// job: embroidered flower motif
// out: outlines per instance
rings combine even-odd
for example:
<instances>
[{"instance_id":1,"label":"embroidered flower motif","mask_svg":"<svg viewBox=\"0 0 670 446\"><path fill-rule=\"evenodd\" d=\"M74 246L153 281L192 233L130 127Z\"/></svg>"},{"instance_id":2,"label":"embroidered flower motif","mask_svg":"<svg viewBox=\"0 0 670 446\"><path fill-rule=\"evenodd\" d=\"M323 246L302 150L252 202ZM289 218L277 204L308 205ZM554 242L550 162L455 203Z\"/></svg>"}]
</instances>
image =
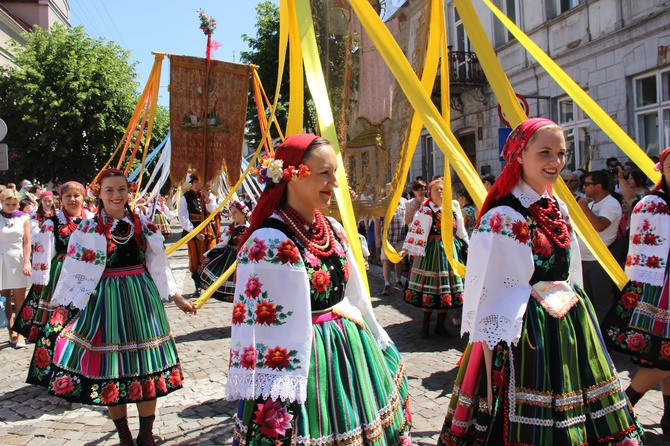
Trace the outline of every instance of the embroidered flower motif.
<instances>
[{"instance_id":1,"label":"embroidered flower motif","mask_svg":"<svg viewBox=\"0 0 670 446\"><path fill-rule=\"evenodd\" d=\"M165 379L163 375L160 375L156 383L156 389L162 393L167 393L167 387Z\"/></svg>"},{"instance_id":2,"label":"embroidered flower motif","mask_svg":"<svg viewBox=\"0 0 670 446\"><path fill-rule=\"evenodd\" d=\"M246 369L254 370L256 366L256 361L257 353L256 349L254 345L250 345L249 347L245 347L240 357L240 366Z\"/></svg>"},{"instance_id":3,"label":"embroidered flower motif","mask_svg":"<svg viewBox=\"0 0 670 446\"><path fill-rule=\"evenodd\" d=\"M643 223L642 228L643 231L647 231L649 230L651 225L649 220L645 219L644 219Z\"/></svg>"},{"instance_id":4,"label":"embroidered flower motif","mask_svg":"<svg viewBox=\"0 0 670 446\"><path fill-rule=\"evenodd\" d=\"M268 247L262 239L254 238L253 244L249 249L249 255L248 253L249 260L253 261L258 262L263 259L266 255Z\"/></svg>"},{"instance_id":5,"label":"embroidered flower motif","mask_svg":"<svg viewBox=\"0 0 670 446\"><path fill-rule=\"evenodd\" d=\"M629 349L634 352L638 352L643 350L647 346L647 342L644 336L640 333L635 333L630 335L626 339L626 344Z\"/></svg>"},{"instance_id":6,"label":"embroidered flower motif","mask_svg":"<svg viewBox=\"0 0 670 446\"><path fill-rule=\"evenodd\" d=\"M663 359L667 361L670 361L670 341L666 342L662 342L660 349L660 354Z\"/></svg>"},{"instance_id":7,"label":"embroidered flower motif","mask_svg":"<svg viewBox=\"0 0 670 446\"><path fill-rule=\"evenodd\" d=\"M21 313L22 317L25 321L32 321L34 314L34 309L30 306L25 306L22 311Z\"/></svg>"},{"instance_id":8,"label":"embroidered flower motif","mask_svg":"<svg viewBox=\"0 0 670 446\"><path fill-rule=\"evenodd\" d=\"M548 239L544 233L536 229L533 232L532 250L541 256L545 257L549 257L552 253L552 247Z\"/></svg>"},{"instance_id":9,"label":"embroidered flower motif","mask_svg":"<svg viewBox=\"0 0 670 446\"><path fill-rule=\"evenodd\" d=\"M289 365L289 360L291 356L286 348L285 350L279 346L267 349L267 354L264 356L265 360L265 366L272 369L281 370L285 368Z\"/></svg>"},{"instance_id":10,"label":"embroidered flower motif","mask_svg":"<svg viewBox=\"0 0 670 446\"><path fill-rule=\"evenodd\" d=\"M168 379L168 383L172 385L173 386L181 386L183 377L181 371L177 369L173 369L170 374L169 378Z\"/></svg>"},{"instance_id":11,"label":"embroidered flower motif","mask_svg":"<svg viewBox=\"0 0 670 446\"><path fill-rule=\"evenodd\" d=\"M128 396L131 401L137 401L141 399L142 397L142 386L139 381L133 381L128 387Z\"/></svg>"},{"instance_id":12,"label":"embroidered flower motif","mask_svg":"<svg viewBox=\"0 0 670 446\"><path fill-rule=\"evenodd\" d=\"M49 353L47 349L43 347L40 347L35 350L33 358L38 369L43 369L51 363L51 359Z\"/></svg>"},{"instance_id":13,"label":"embroidered flower motif","mask_svg":"<svg viewBox=\"0 0 670 446\"><path fill-rule=\"evenodd\" d=\"M28 339L30 342L34 342L36 341L39 334L39 330L37 326L32 326L29 333Z\"/></svg>"},{"instance_id":14,"label":"embroidered flower motif","mask_svg":"<svg viewBox=\"0 0 670 446\"><path fill-rule=\"evenodd\" d=\"M344 267L343 266L344 272L344 280L347 281L349 280L350 271L349 266L349 262L345 260Z\"/></svg>"},{"instance_id":15,"label":"embroidered flower motif","mask_svg":"<svg viewBox=\"0 0 670 446\"><path fill-rule=\"evenodd\" d=\"M42 253L44 252L44 248L42 244L40 243L35 243L33 247L33 252L36 253Z\"/></svg>"},{"instance_id":16,"label":"embroidered flower motif","mask_svg":"<svg viewBox=\"0 0 670 446\"><path fill-rule=\"evenodd\" d=\"M524 244L530 239L530 230L528 224L524 221L518 221L512 224L512 232L515 236L515 238L519 243Z\"/></svg>"},{"instance_id":17,"label":"embroidered flower motif","mask_svg":"<svg viewBox=\"0 0 670 446\"><path fill-rule=\"evenodd\" d=\"M305 253L304 256L305 260L312 268L316 268L319 264L320 261L319 261L318 257L317 257L309 251L305 249Z\"/></svg>"},{"instance_id":18,"label":"embroidered flower motif","mask_svg":"<svg viewBox=\"0 0 670 446\"><path fill-rule=\"evenodd\" d=\"M151 377L142 383L142 392L146 400L147 399L151 399L155 397L155 384L153 379ZM179 379L179 386L181 383L181 379L179 378L179 374L177 370L173 370L171 373L177 372L177 376ZM172 374L171 375L170 379L172 379ZM177 383L172 385L178 385Z\"/></svg>"},{"instance_id":19,"label":"embroidered flower motif","mask_svg":"<svg viewBox=\"0 0 670 446\"><path fill-rule=\"evenodd\" d=\"M249 277L249 278L246 284L244 293L247 297L255 299L262 292L261 287L264 285L260 281L257 276Z\"/></svg>"},{"instance_id":20,"label":"embroidered flower motif","mask_svg":"<svg viewBox=\"0 0 670 446\"><path fill-rule=\"evenodd\" d=\"M631 438L627 438L620 442L616 442L616 446L638 446L638 443L637 439Z\"/></svg>"},{"instance_id":21,"label":"embroidered flower motif","mask_svg":"<svg viewBox=\"0 0 670 446\"><path fill-rule=\"evenodd\" d=\"M64 395L70 392L74 389L74 384L72 381L71 377L67 376L61 376L63 377L56 378L53 382L51 386L53 390L55 395Z\"/></svg>"},{"instance_id":22,"label":"embroidered flower motif","mask_svg":"<svg viewBox=\"0 0 670 446\"><path fill-rule=\"evenodd\" d=\"M63 225L58 228L58 233L60 237L64 238L68 237L71 233L70 229L69 228L67 225Z\"/></svg>"},{"instance_id":23,"label":"embroidered flower motif","mask_svg":"<svg viewBox=\"0 0 670 446\"><path fill-rule=\"evenodd\" d=\"M412 446L412 442L410 436L407 434L403 434L400 438L400 446Z\"/></svg>"},{"instance_id":24,"label":"embroidered flower motif","mask_svg":"<svg viewBox=\"0 0 670 446\"><path fill-rule=\"evenodd\" d=\"M497 233L496 234L501 232L504 226L504 218L499 213L495 213L490 220L489 224L491 229L493 233Z\"/></svg>"},{"instance_id":25,"label":"embroidered flower motif","mask_svg":"<svg viewBox=\"0 0 670 446\"><path fill-rule=\"evenodd\" d=\"M235 303L233 310L232 321L232 325L239 325L243 323L245 319L246 309L246 305L240 302Z\"/></svg>"},{"instance_id":26,"label":"embroidered flower motif","mask_svg":"<svg viewBox=\"0 0 670 446\"><path fill-rule=\"evenodd\" d=\"M289 263L292 264L297 263L300 259L300 254L298 248L292 240L288 239L281 242L277 249L277 257L281 262L283 264Z\"/></svg>"},{"instance_id":27,"label":"embroidered flower motif","mask_svg":"<svg viewBox=\"0 0 670 446\"><path fill-rule=\"evenodd\" d=\"M333 249L336 254L340 256L345 256L345 253L343 248L341 244L336 240L334 240L333 245Z\"/></svg>"},{"instance_id":28,"label":"embroidered flower motif","mask_svg":"<svg viewBox=\"0 0 670 446\"><path fill-rule=\"evenodd\" d=\"M293 415L289 414L286 407L281 404L281 402L268 399L265 403L258 403L257 409L254 413L255 417L252 421L262 427L260 433L270 438L277 438L285 435L287 430L291 428L291 422Z\"/></svg>"},{"instance_id":29,"label":"embroidered flower motif","mask_svg":"<svg viewBox=\"0 0 670 446\"><path fill-rule=\"evenodd\" d=\"M276 320L277 316L277 310L273 303L263 300L257 304L255 312L256 318L256 322L259 324L265 324L269 326Z\"/></svg>"},{"instance_id":30,"label":"embroidered flower motif","mask_svg":"<svg viewBox=\"0 0 670 446\"><path fill-rule=\"evenodd\" d=\"M442 306L449 307L452 305L452 298L451 294L445 294L441 296L441 302Z\"/></svg>"},{"instance_id":31,"label":"embroidered flower motif","mask_svg":"<svg viewBox=\"0 0 670 446\"><path fill-rule=\"evenodd\" d=\"M657 237L655 234L651 233L645 233L643 239L643 243L647 245L651 245L653 246L657 244Z\"/></svg>"},{"instance_id":32,"label":"embroidered flower motif","mask_svg":"<svg viewBox=\"0 0 670 446\"><path fill-rule=\"evenodd\" d=\"M73 245L68 245L67 252L66 250L66 255L69 257L73 256L76 252L76 247Z\"/></svg>"},{"instance_id":33,"label":"embroidered flower motif","mask_svg":"<svg viewBox=\"0 0 670 446\"><path fill-rule=\"evenodd\" d=\"M50 324L53 325L64 325L66 321L67 314L67 310L63 307L57 307L53 312L50 318Z\"/></svg>"},{"instance_id":34,"label":"embroidered flower motif","mask_svg":"<svg viewBox=\"0 0 670 446\"><path fill-rule=\"evenodd\" d=\"M428 294L423 294L422 299L422 304L425 308L426 307L430 304L430 296L426 295Z\"/></svg>"},{"instance_id":35,"label":"embroidered flower motif","mask_svg":"<svg viewBox=\"0 0 670 446\"><path fill-rule=\"evenodd\" d=\"M326 292L327 288L330 284L331 280L330 275L326 271L318 269L314 272L314 276L311 280L312 285L317 293L322 293Z\"/></svg>"},{"instance_id":36,"label":"embroidered flower motif","mask_svg":"<svg viewBox=\"0 0 670 446\"><path fill-rule=\"evenodd\" d=\"M631 242L635 245L640 245L642 238L641 234L637 233L635 233L631 239Z\"/></svg>"},{"instance_id":37,"label":"embroidered flower motif","mask_svg":"<svg viewBox=\"0 0 670 446\"><path fill-rule=\"evenodd\" d=\"M81 257L81 260L87 263L93 263L96 259L96 253L94 250L90 249L86 249L83 253Z\"/></svg>"},{"instance_id":38,"label":"embroidered flower motif","mask_svg":"<svg viewBox=\"0 0 670 446\"><path fill-rule=\"evenodd\" d=\"M107 405L112 403L119 398L119 390L115 383L111 382L106 386L102 390L100 396L103 404Z\"/></svg>"},{"instance_id":39,"label":"embroidered flower motif","mask_svg":"<svg viewBox=\"0 0 670 446\"><path fill-rule=\"evenodd\" d=\"M648 257L644 265L650 268L658 268L660 263L660 258L656 256L652 256Z\"/></svg>"},{"instance_id":40,"label":"embroidered flower motif","mask_svg":"<svg viewBox=\"0 0 670 446\"><path fill-rule=\"evenodd\" d=\"M621 303L624 308L628 310L634 309L638 301L638 294L632 291L627 291L629 292L624 293L621 298Z\"/></svg>"}]
</instances>

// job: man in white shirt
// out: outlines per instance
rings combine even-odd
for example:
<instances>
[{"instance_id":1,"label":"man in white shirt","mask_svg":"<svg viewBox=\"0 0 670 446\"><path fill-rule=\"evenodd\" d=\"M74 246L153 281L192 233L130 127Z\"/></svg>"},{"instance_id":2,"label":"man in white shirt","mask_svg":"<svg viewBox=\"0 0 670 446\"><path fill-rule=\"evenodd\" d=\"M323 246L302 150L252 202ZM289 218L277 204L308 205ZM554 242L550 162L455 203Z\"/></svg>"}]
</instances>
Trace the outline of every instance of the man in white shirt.
<instances>
[{"instance_id":1,"label":"man in white shirt","mask_svg":"<svg viewBox=\"0 0 670 446\"><path fill-rule=\"evenodd\" d=\"M622 209L619 201L611 195L612 180L608 172L601 170L591 172L586 175L584 182L584 192L587 198L579 198L578 203L587 218L599 235L605 245L609 246L615 241L620 220L622 216ZM609 309L613 301L613 281L605 271L580 238L579 243L582 262L584 285L584 290L591 300L597 314L600 320Z\"/></svg>"}]
</instances>

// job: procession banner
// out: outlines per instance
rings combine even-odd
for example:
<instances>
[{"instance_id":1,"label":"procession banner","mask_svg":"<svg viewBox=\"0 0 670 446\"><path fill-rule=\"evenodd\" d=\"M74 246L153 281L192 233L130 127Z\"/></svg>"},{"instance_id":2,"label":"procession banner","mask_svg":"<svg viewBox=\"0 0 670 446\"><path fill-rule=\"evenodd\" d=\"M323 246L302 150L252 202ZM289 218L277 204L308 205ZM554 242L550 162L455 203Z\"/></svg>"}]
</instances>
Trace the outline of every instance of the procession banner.
<instances>
[{"instance_id":1,"label":"procession banner","mask_svg":"<svg viewBox=\"0 0 670 446\"><path fill-rule=\"evenodd\" d=\"M172 55L170 77L170 127L172 138L171 176L175 183L180 184L184 181L189 167L201 176L204 183L213 182L225 168L229 184L235 184L239 178L243 147L250 73L252 68L247 65L186 56L178 56Z\"/></svg>"}]
</instances>

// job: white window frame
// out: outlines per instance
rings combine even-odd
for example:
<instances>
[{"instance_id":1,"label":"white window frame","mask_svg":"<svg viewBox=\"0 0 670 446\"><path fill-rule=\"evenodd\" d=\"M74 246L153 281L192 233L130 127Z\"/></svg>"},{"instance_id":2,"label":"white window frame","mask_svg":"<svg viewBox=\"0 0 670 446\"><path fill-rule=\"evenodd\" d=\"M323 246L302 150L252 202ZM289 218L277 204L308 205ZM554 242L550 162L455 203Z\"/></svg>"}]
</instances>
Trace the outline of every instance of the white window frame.
<instances>
[{"instance_id":1,"label":"white window frame","mask_svg":"<svg viewBox=\"0 0 670 446\"><path fill-rule=\"evenodd\" d=\"M654 155L658 156L664 149L670 145L670 68L649 72L633 78L633 102L635 121L635 130L636 140L641 148L650 156ZM638 82L651 76L655 77L656 93L656 102L652 104L638 105ZM640 124L640 120L643 115L651 116L656 115L656 123L655 146L644 142L650 138ZM664 92L663 80L665 75L667 79L667 84Z\"/></svg>"},{"instance_id":2,"label":"white window frame","mask_svg":"<svg viewBox=\"0 0 670 446\"><path fill-rule=\"evenodd\" d=\"M558 111L558 117L557 121L563 128L567 143L572 136L574 153L567 155L565 168L573 171L578 168L583 168L588 171L591 166L585 165L582 154L582 149L586 151L586 147L580 147L580 133L583 129L589 137L591 133L591 120L580 107L578 107L570 97L562 97L557 99ZM566 119L562 114L563 104L572 104L572 119ZM572 156L571 160L568 159Z\"/></svg>"},{"instance_id":3,"label":"white window frame","mask_svg":"<svg viewBox=\"0 0 670 446\"><path fill-rule=\"evenodd\" d=\"M508 0L498 0L500 10L521 29L520 21L521 17L521 0L512 0L514 3L514 18L510 17L507 5ZM505 43L515 40L515 37L511 33L506 27L502 26L502 42Z\"/></svg>"},{"instance_id":4,"label":"white window frame","mask_svg":"<svg viewBox=\"0 0 670 446\"><path fill-rule=\"evenodd\" d=\"M556 0L556 7L557 15L563 14L564 13L586 2L586 0L569 0L569 4L567 9L563 10L562 9L562 4L563 0Z\"/></svg>"},{"instance_id":5,"label":"white window frame","mask_svg":"<svg viewBox=\"0 0 670 446\"><path fill-rule=\"evenodd\" d=\"M453 38L454 46L453 44L454 51L465 52L473 52L473 49L462 21L455 7L453 7L454 27L454 33ZM459 48L458 29L460 26L463 30L464 38L464 42L465 48Z\"/></svg>"}]
</instances>

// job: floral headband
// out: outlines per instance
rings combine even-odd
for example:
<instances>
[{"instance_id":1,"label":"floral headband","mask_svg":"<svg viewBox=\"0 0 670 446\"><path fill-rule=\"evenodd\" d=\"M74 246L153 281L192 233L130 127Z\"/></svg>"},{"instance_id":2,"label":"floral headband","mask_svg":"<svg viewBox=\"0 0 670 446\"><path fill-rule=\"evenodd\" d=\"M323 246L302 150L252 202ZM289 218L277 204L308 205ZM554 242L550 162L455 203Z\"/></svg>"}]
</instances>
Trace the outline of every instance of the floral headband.
<instances>
[{"instance_id":1,"label":"floral headband","mask_svg":"<svg viewBox=\"0 0 670 446\"><path fill-rule=\"evenodd\" d=\"M291 165L284 167L284 161L280 159L276 159L274 155L267 155L261 158L260 165L258 169L253 168L249 170L252 174L256 175L260 184L268 184L270 183L279 184L283 182L296 181L308 177L311 173L307 165L300 164L296 167Z\"/></svg>"},{"instance_id":2,"label":"floral headband","mask_svg":"<svg viewBox=\"0 0 670 446\"><path fill-rule=\"evenodd\" d=\"M234 207L241 211L244 215L248 217L251 213L251 212L247 206L244 203L234 200L230 203L230 208Z\"/></svg>"},{"instance_id":3,"label":"floral headband","mask_svg":"<svg viewBox=\"0 0 670 446\"><path fill-rule=\"evenodd\" d=\"M659 162L655 165L654 170L660 172L662 172L663 168L662 166L665 159L670 152L670 147L663 151L659 157Z\"/></svg>"},{"instance_id":4,"label":"floral headband","mask_svg":"<svg viewBox=\"0 0 670 446\"><path fill-rule=\"evenodd\" d=\"M101 172L94 180L89 186L89 190L96 198L99 197L101 186L101 180L109 173L113 172L117 174L116 176L122 176L127 180L129 193L133 193L137 191L137 183L128 181L126 176L121 170L113 168L109 168Z\"/></svg>"}]
</instances>

